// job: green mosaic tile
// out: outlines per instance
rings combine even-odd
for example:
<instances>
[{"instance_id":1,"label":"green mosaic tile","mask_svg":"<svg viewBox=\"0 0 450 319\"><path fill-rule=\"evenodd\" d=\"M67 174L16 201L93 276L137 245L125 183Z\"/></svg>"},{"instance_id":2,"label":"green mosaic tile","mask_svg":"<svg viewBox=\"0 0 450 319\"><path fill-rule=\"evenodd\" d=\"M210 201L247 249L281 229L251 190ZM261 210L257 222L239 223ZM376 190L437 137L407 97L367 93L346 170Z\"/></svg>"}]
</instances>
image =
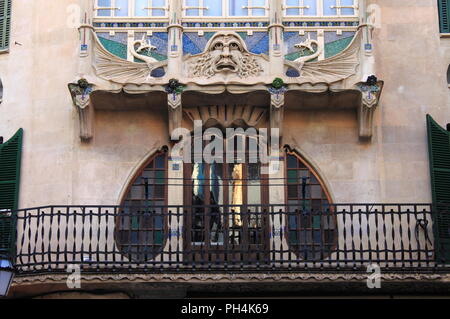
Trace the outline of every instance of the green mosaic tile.
<instances>
[{"instance_id":1,"label":"green mosaic tile","mask_svg":"<svg viewBox=\"0 0 450 319\"><path fill-rule=\"evenodd\" d=\"M127 46L121 43L120 43L110 40L100 37L99 36L100 41L105 48L107 50L111 53L123 59L127 59Z\"/></svg>"},{"instance_id":2,"label":"green mosaic tile","mask_svg":"<svg viewBox=\"0 0 450 319\"><path fill-rule=\"evenodd\" d=\"M297 51L299 52L295 52L285 55L285 59L291 61L293 61L300 57L308 56L313 54L313 52L309 50L305 49L307 50L301 51L303 52Z\"/></svg>"},{"instance_id":3,"label":"green mosaic tile","mask_svg":"<svg viewBox=\"0 0 450 319\"><path fill-rule=\"evenodd\" d=\"M343 51L350 44L353 39L353 37L348 37L342 39L325 44L325 58L328 58L336 55Z\"/></svg>"},{"instance_id":4,"label":"green mosaic tile","mask_svg":"<svg viewBox=\"0 0 450 319\"><path fill-rule=\"evenodd\" d=\"M138 54L140 54L154 58L158 61L162 61L167 60L167 56L163 55L153 52L150 53L146 52L142 52ZM142 62L145 62L137 58L134 58L134 62L144 63Z\"/></svg>"}]
</instances>

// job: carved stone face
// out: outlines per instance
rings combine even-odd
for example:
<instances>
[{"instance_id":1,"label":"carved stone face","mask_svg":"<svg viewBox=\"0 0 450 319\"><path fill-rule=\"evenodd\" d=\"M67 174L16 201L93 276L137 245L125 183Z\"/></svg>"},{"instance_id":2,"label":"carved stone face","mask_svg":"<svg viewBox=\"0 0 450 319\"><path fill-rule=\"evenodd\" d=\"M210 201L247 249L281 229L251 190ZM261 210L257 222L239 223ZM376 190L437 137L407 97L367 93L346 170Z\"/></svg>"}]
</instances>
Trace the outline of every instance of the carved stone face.
<instances>
[{"instance_id":1,"label":"carved stone face","mask_svg":"<svg viewBox=\"0 0 450 319\"><path fill-rule=\"evenodd\" d=\"M223 32L215 35L210 39L204 52L200 54L193 64L193 76L202 76L211 77L219 73L226 74L234 73L243 78L251 76L257 76L262 70L262 69L255 56L248 51L245 44L238 34L231 32Z\"/></svg>"},{"instance_id":2,"label":"carved stone face","mask_svg":"<svg viewBox=\"0 0 450 319\"><path fill-rule=\"evenodd\" d=\"M215 72L237 72L244 50L242 43L233 35L221 35L214 38L210 43L209 50L213 59L213 67Z\"/></svg>"}]
</instances>

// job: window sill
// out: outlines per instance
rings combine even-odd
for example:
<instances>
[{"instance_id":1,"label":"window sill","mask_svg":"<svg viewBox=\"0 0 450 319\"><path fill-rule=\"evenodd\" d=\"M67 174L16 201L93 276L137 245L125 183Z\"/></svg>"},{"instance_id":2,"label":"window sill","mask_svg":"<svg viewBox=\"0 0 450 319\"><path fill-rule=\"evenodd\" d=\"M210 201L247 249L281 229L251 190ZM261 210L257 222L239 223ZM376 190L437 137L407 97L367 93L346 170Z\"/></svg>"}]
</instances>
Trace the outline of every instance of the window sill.
<instances>
[{"instance_id":1,"label":"window sill","mask_svg":"<svg viewBox=\"0 0 450 319\"><path fill-rule=\"evenodd\" d=\"M440 37L443 38L450 38L450 33L440 33Z\"/></svg>"},{"instance_id":2,"label":"window sill","mask_svg":"<svg viewBox=\"0 0 450 319\"><path fill-rule=\"evenodd\" d=\"M1 54L5 54L9 53L9 48L7 49L0 49L0 56Z\"/></svg>"}]
</instances>

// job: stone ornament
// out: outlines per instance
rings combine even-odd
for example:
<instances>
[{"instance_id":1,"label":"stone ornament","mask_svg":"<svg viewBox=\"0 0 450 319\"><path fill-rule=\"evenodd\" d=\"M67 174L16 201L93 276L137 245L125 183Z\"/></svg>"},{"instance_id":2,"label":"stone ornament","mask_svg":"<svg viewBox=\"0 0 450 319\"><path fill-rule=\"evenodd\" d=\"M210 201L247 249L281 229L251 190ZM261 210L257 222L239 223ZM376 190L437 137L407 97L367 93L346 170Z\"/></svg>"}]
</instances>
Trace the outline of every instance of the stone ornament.
<instances>
[{"instance_id":1,"label":"stone ornament","mask_svg":"<svg viewBox=\"0 0 450 319\"><path fill-rule=\"evenodd\" d=\"M284 104L284 94L287 90L283 81L281 78L276 78L269 87L268 90L270 92L271 96L271 105L277 109L283 106Z\"/></svg>"},{"instance_id":2,"label":"stone ornament","mask_svg":"<svg viewBox=\"0 0 450 319\"><path fill-rule=\"evenodd\" d=\"M381 90L381 84L378 83L378 79L375 76L371 75L373 76L369 76L366 82L357 84L357 86L360 90L362 93L362 99L363 103L366 107L371 108L377 105L379 97L379 93Z\"/></svg>"},{"instance_id":3,"label":"stone ornament","mask_svg":"<svg viewBox=\"0 0 450 319\"><path fill-rule=\"evenodd\" d=\"M93 85L89 83L86 79L81 79L74 83L69 83L68 87L71 94L74 106L77 108L79 114L80 130L80 137L82 141L89 141L93 136L92 128L93 110L91 105L90 107L90 95L93 91Z\"/></svg>"},{"instance_id":4,"label":"stone ornament","mask_svg":"<svg viewBox=\"0 0 450 319\"><path fill-rule=\"evenodd\" d=\"M324 49L317 40L311 39L310 37L310 33L308 33L308 36L306 40L300 43L294 45L294 47L300 50L300 51L304 51L306 49L313 53L313 54L306 56L302 56L293 61L298 64L301 69L305 63L309 61L313 60L320 56Z\"/></svg>"},{"instance_id":5,"label":"stone ornament","mask_svg":"<svg viewBox=\"0 0 450 319\"><path fill-rule=\"evenodd\" d=\"M192 56L193 60L191 63L190 75L193 77L203 77L210 78L218 74L225 75L230 75L234 74L243 79L260 75L264 71L258 60L258 55L249 52L244 41L236 32L228 31L223 31L217 33L209 40L203 53Z\"/></svg>"},{"instance_id":6,"label":"stone ornament","mask_svg":"<svg viewBox=\"0 0 450 319\"><path fill-rule=\"evenodd\" d=\"M169 132L168 131L170 137L172 131L176 129L181 127L182 119L182 101L181 94L184 90L185 86L176 79L170 79L168 84L166 86L166 91L168 94L167 99L168 97Z\"/></svg>"},{"instance_id":7,"label":"stone ornament","mask_svg":"<svg viewBox=\"0 0 450 319\"><path fill-rule=\"evenodd\" d=\"M211 106L200 106L198 107L185 109L185 113L192 122L197 121L202 121L203 125L212 119L223 127L231 127L235 123L241 121L250 127L257 127L266 116L267 112L267 108L247 105L213 105Z\"/></svg>"},{"instance_id":8,"label":"stone ornament","mask_svg":"<svg viewBox=\"0 0 450 319\"><path fill-rule=\"evenodd\" d=\"M144 61L144 63L131 62L120 58L114 55L105 49L94 32L92 32L94 45L94 50L93 67L100 78L121 84L135 84L140 85L146 83L151 83L156 80L151 76L151 72L155 69L167 66L167 61L158 61L154 58L143 55L139 53L145 50L151 50L155 47L144 39L135 41L133 46L129 51L137 58ZM133 47L136 45L140 46L136 49Z\"/></svg>"},{"instance_id":9,"label":"stone ornament","mask_svg":"<svg viewBox=\"0 0 450 319\"><path fill-rule=\"evenodd\" d=\"M299 48L308 48L316 53L312 55L300 58L294 61L285 61L286 66L297 70L301 75L297 78L297 83L301 84L306 83L316 84L319 83L326 83L330 84L336 82L346 79L357 73L357 69L360 63L359 55L361 44L362 31L360 29L356 34L352 41L346 49L340 53L332 57L320 61L312 62L310 60L321 54L322 47L316 45L318 45L317 41L309 39L295 46Z\"/></svg>"},{"instance_id":10,"label":"stone ornament","mask_svg":"<svg viewBox=\"0 0 450 319\"><path fill-rule=\"evenodd\" d=\"M146 40L146 36L144 35L142 39L134 41L132 46L130 48L130 52L134 57L143 61L149 65L151 65L158 62L155 58L140 54L142 52L147 50L150 51L154 51L158 48L152 45L150 40ZM137 48L135 47L138 46Z\"/></svg>"},{"instance_id":11,"label":"stone ornament","mask_svg":"<svg viewBox=\"0 0 450 319\"><path fill-rule=\"evenodd\" d=\"M366 139L371 140L373 133L373 118L375 109L378 105L384 83L383 81L379 81L374 75L368 77L367 82L361 82L356 85L359 90L362 94L360 108L359 106L358 111L359 135L361 139Z\"/></svg>"}]
</instances>

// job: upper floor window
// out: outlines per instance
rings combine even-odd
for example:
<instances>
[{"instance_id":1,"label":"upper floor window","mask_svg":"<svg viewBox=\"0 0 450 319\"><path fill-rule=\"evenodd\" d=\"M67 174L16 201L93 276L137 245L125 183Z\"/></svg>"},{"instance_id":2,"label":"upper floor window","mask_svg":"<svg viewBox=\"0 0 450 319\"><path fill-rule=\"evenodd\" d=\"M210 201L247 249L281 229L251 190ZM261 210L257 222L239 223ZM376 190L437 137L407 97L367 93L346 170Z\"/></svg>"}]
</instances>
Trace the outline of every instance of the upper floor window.
<instances>
[{"instance_id":1,"label":"upper floor window","mask_svg":"<svg viewBox=\"0 0 450 319\"><path fill-rule=\"evenodd\" d=\"M268 5L267 0L184 0L184 4L183 11L185 16L190 17L264 17L268 15Z\"/></svg>"},{"instance_id":2,"label":"upper floor window","mask_svg":"<svg viewBox=\"0 0 450 319\"><path fill-rule=\"evenodd\" d=\"M167 0L97 0L96 12L97 17L163 17L167 16Z\"/></svg>"},{"instance_id":3,"label":"upper floor window","mask_svg":"<svg viewBox=\"0 0 450 319\"><path fill-rule=\"evenodd\" d=\"M0 0L0 51L9 49L10 30L11 10L12 4L12 0Z\"/></svg>"},{"instance_id":4,"label":"upper floor window","mask_svg":"<svg viewBox=\"0 0 450 319\"><path fill-rule=\"evenodd\" d=\"M358 0L284 0L284 12L286 16L321 16L330 17L353 16L357 15L357 8Z\"/></svg>"}]
</instances>

